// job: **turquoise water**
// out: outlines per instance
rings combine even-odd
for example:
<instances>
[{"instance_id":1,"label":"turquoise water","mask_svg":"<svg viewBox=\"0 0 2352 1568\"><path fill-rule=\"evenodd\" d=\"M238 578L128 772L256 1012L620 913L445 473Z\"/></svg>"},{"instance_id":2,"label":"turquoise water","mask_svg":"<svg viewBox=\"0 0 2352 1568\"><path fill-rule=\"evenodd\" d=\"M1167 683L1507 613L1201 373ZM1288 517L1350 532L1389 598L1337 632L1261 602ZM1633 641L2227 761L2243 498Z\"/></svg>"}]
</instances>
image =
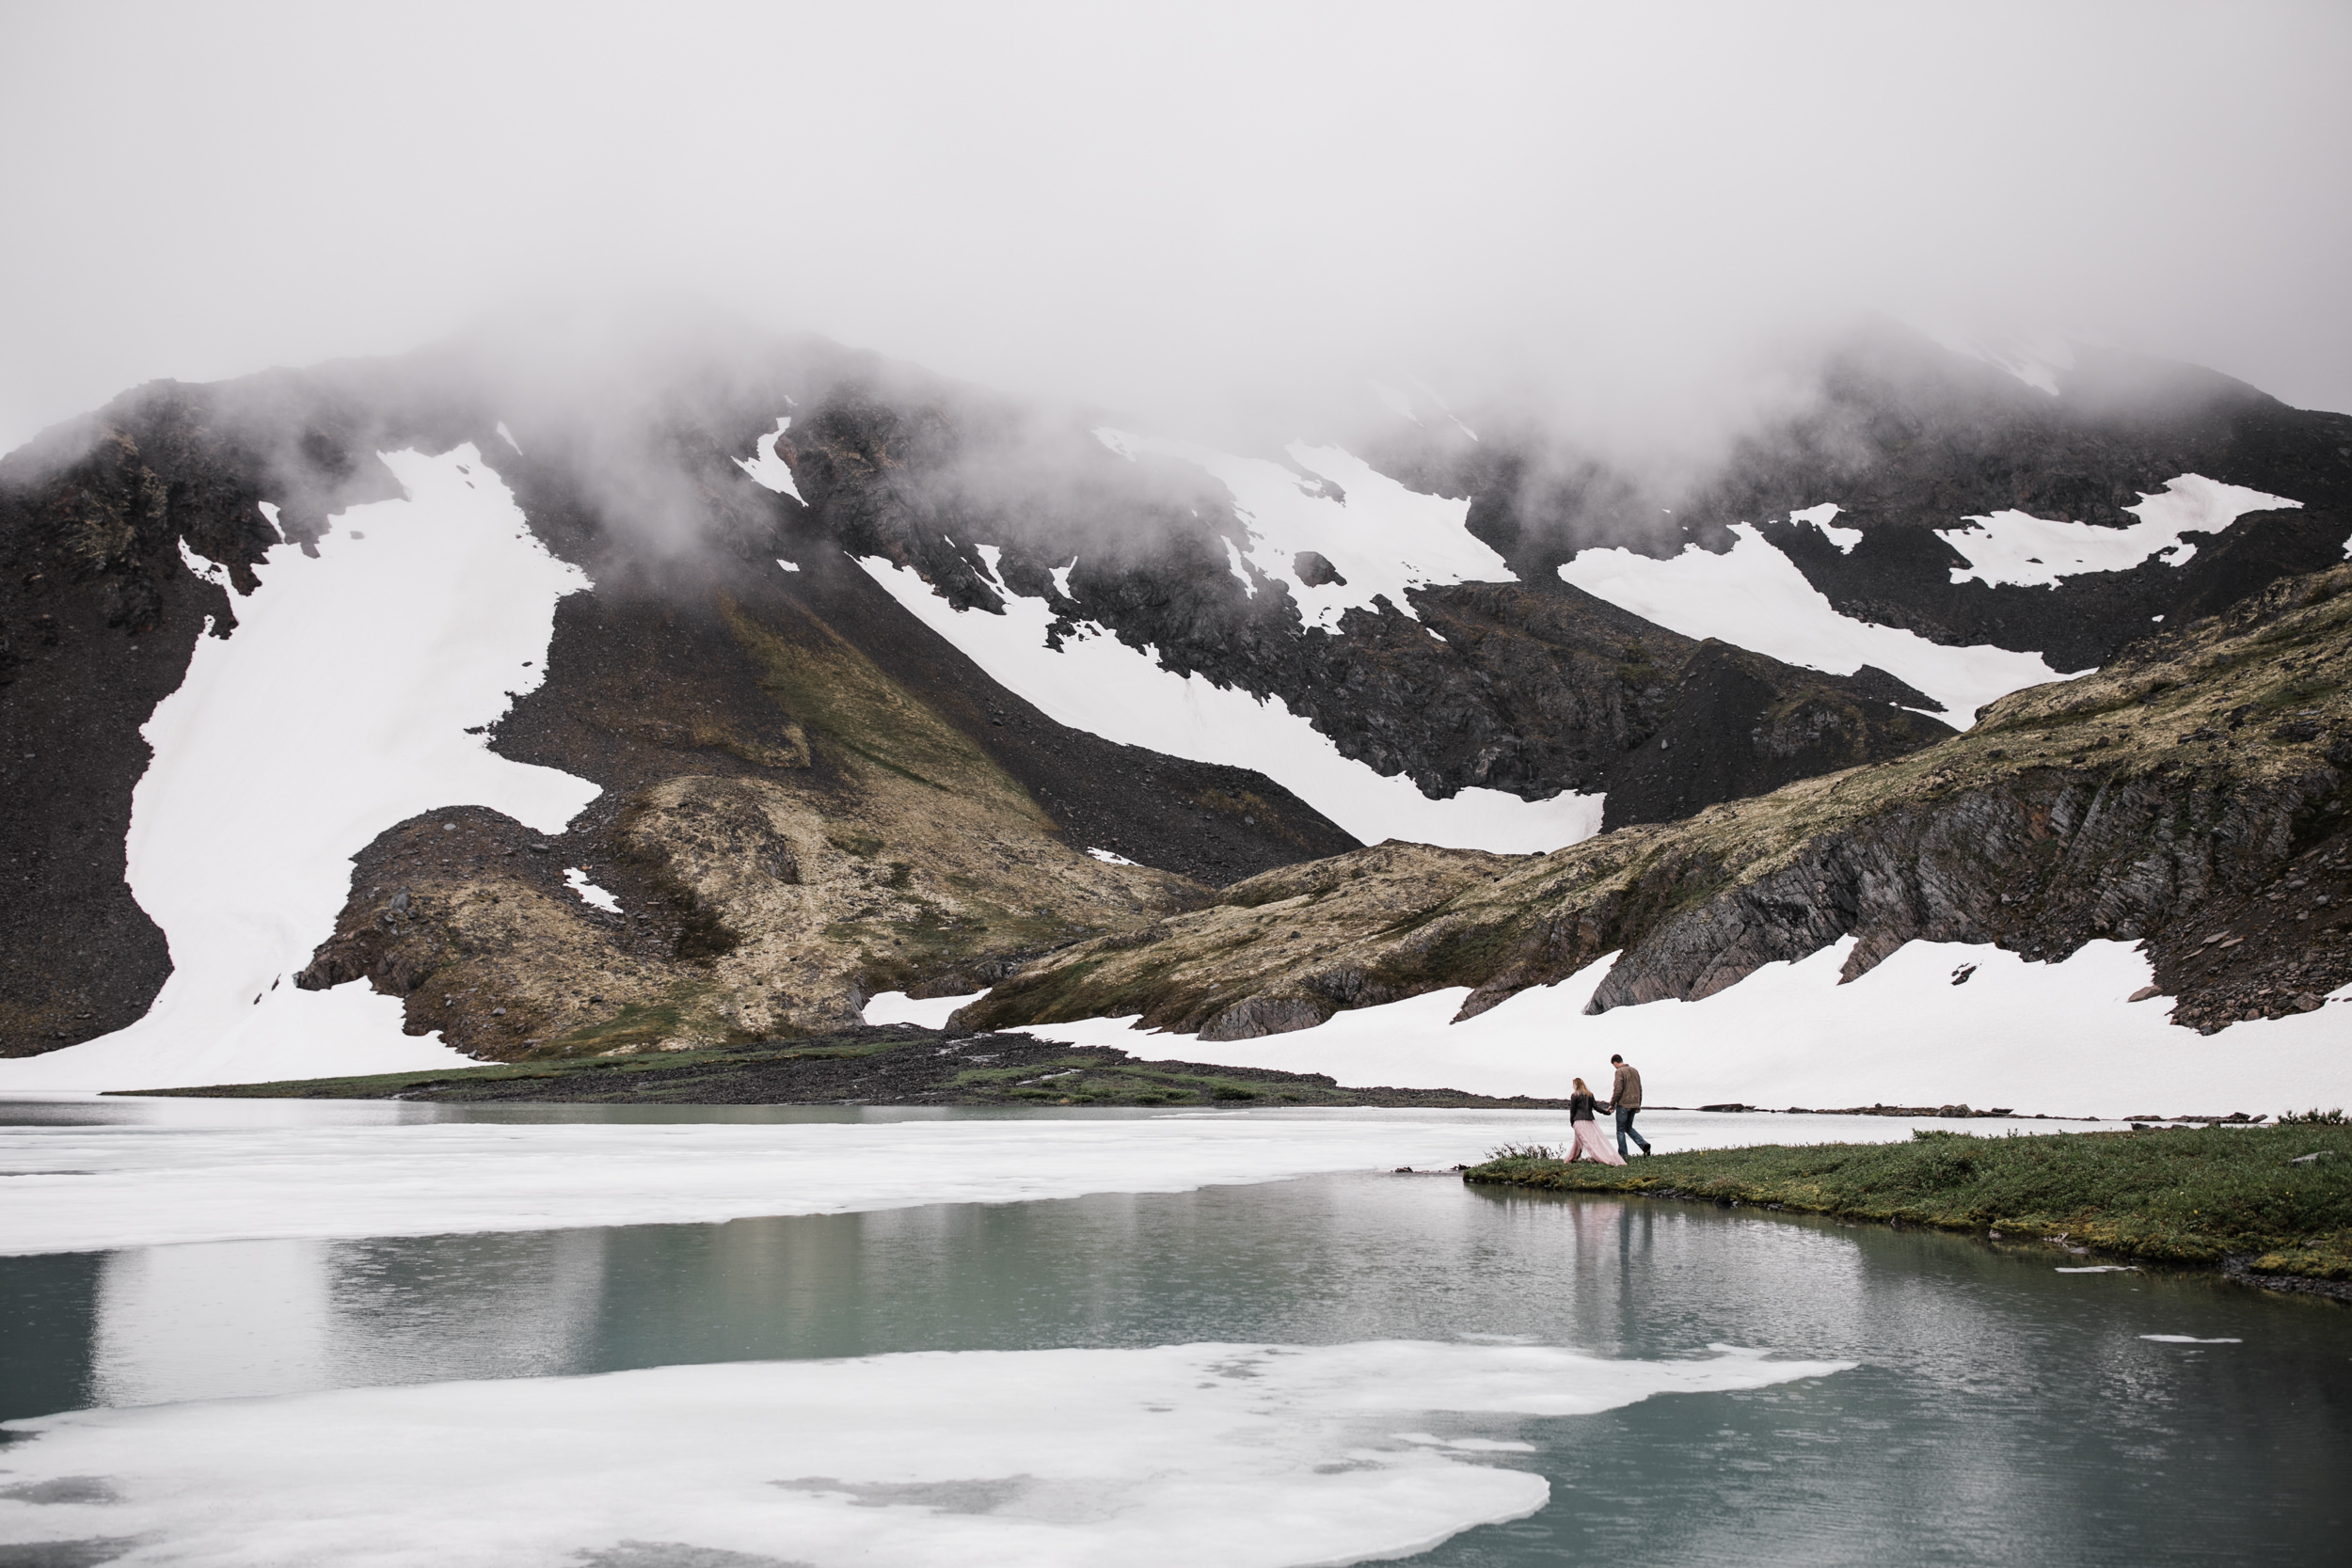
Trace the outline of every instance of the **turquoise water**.
<instances>
[{"instance_id":1,"label":"turquoise water","mask_svg":"<svg viewBox=\"0 0 2352 1568\"><path fill-rule=\"evenodd\" d=\"M1497 1192L1435 1177L1359 1174L1154 1195L671 1226L331 1243L254 1242L0 1259L0 1415L377 1384L542 1376L686 1363L955 1350L1487 1337L1575 1346L1608 1356L1671 1359L1720 1343L1859 1363L1851 1372L1757 1391L1662 1396L1600 1415L1527 1421L1533 1453L1498 1458L1549 1476L1552 1502L1534 1518L1465 1531L1418 1561L1469 1565L1606 1560L1682 1563L2132 1563L2344 1560L2352 1467L2352 1311L2179 1276L2054 1272L2073 1258L1959 1238L1674 1204Z\"/></svg>"}]
</instances>

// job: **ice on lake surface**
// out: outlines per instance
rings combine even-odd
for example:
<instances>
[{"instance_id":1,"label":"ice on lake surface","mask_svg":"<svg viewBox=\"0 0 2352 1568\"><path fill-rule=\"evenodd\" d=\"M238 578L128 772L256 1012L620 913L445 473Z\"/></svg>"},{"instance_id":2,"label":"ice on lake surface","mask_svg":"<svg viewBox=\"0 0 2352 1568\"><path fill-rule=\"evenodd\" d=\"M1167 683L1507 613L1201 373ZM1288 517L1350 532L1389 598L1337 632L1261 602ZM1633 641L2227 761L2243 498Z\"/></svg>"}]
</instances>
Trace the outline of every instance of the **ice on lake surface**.
<instances>
[{"instance_id":1,"label":"ice on lake surface","mask_svg":"<svg viewBox=\"0 0 2352 1568\"><path fill-rule=\"evenodd\" d=\"M1724 1352L1674 1360L1607 1360L1555 1347L1393 1342L1289 1346L1256 1343L916 1354L853 1359L665 1368L585 1378L475 1382L88 1413L33 1423L39 1441L15 1452L17 1492L103 1475L109 1500L68 1505L0 1501L0 1538L158 1535L180 1556L260 1563L555 1564L637 1539L831 1563L1266 1565L1359 1560L1426 1548L1472 1525L1525 1517L1549 1498L1543 1476L1470 1459L1494 1448L1471 1430L1457 1447L1398 1428L1439 1414L1516 1431L1512 1418L1593 1414L1657 1395L1763 1387L1844 1370L1843 1365Z\"/></svg>"},{"instance_id":2,"label":"ice on lake surface","mask_svg":"<svg viewBox=\"0 0 2352 1568\"><path fill-rule=\"evenodd\" d=\"M1336 1562L1414 1551L1450 1568L1577 1561L2142 1563L2314 1560L2332 1549L2352 1443L2352 1332L2342 1310L2155 1272L2056 1275L2048 1249L1675 1204L1482 1189L1388 1168L1553 1132L1548 1116L1412 1112L1235 1116L711 1112L334 1104L60 1101L8 1108L13 1168L135 1173L135 1203L226 1164L267 1169L294 1209L343 1156L430 1215L465 1216L440 1189L483 1191L475 1233L372 1234L347 1208L336 1232L0 1258L0 1411L20 1439L0 1449L0 1544L113 1542L122 1562L510 1562L668 1568L755 1562ZM790 1203L840 1206L859 1193L891 1205L730 1221L544 1227L525 1212L611 1167L612 1191L656 1185L707 1138L713 1170L767 1175ZM1909 1135L1872 1119L1657 1115L1653 1139L1839 1130ZM1304 1143L1343 1170L1284 1179L1277 1151ZM418 1155L404 1178L383 1163L412 1133ZM793 1148L832 1157L762 1163Z\"/></svg>"},{"instance_id":3,"label":"ice on lake surface","mask_svg":"<svg viewBox=\"0 0 2352 1568\"><path fill-rule=\"evenodd\" d=\"M1325 1171L1449 1167L1480 1162L1500 1144L1565 1141L1564 1113L1347 1110L947 1114L745 1108L729 1113L553 1106L474 1108L382 1102L84 1099L18 1102L18 1119L41 1119L0 1132L0 1254L93 1250L204 1241L415 1235L672 1223L899 1208L940 1202L1008 1202L1265 1181ZM1899 1140L1938 1118L1724 1117L1656 1111L1639 1124L1658 1149L1756 1142ZM2069 1124L1978 1122L1972 1128L2045 1130Z\"/></svg>"}]
</instances>

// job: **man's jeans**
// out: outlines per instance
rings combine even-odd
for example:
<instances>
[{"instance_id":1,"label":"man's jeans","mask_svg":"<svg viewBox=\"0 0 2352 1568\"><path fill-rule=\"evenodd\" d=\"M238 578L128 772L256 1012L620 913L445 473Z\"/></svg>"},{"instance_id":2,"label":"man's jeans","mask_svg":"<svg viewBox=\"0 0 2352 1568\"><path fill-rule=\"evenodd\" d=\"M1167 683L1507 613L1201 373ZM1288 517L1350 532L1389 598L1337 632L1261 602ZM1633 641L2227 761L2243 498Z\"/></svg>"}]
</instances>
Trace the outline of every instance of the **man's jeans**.
<instances>
[{"instance_id":1,"label":"man's jeans","mask_svg":"<svg viewBox=\"0 0 2352 1568\"><path fill-rule=\"evenodd\" d=\"M1621 1158L1629 1158L1628 1138L1640 1147L1645 1155L1651 1152L1649 1145L1634 1128L1634 1119L1640 1108L1619 1108L1615 1112L1618 1148Z\"/></svg>"}]
</instances>

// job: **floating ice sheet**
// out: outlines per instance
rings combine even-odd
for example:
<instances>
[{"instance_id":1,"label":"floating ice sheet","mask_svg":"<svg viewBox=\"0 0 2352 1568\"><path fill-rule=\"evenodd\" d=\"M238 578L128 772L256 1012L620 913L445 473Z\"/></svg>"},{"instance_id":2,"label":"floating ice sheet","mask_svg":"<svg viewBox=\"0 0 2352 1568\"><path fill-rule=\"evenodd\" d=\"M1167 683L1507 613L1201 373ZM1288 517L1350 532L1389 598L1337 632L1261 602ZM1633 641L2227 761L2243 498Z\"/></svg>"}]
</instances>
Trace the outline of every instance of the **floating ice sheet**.
<instances>
[{"instance_id":1,"label":"floating ice sheet","mask_svg":"<svg viewBox=\"0 0 2352 1568\"><path fill-rule=\"evenodd\" d=\"M1380 1006L1341 1012L1318 1028L1215 1045L1134 1032L1126 1019L1023 1026L1040 1037L1334 1076L1343 1085L1459 1088L1481 1093L1565 1096L1572 1075L1604 1081L1613 1052L1638 1065L1651 1103L1836 1107L1875 1104L2003 1106L2055 1115L2112 1115L2122 1103L2170 1103L2210 1079L2214 1042L2168 1022L2166 1002L2124 1000L2152 980L2150 961L2123 942L2093 941L2062 963L2034 963L1993 946L1912 942L1849 985L1837 983L1851 937L1799 962L1767 964L1736 985L1696 1003L1663 1001L1584 1014L1614 955L1553 986L1528 990L1470 1021L1451 1022L1469 990L1458 987ZM2257 1111L2352 1098L2352 1057L2343 1050L2352 1006L2336 999L2312 1013L2237 1024L2230 1030L2230 1110ZM1964 985L1951 983L1962 966L1975 966ZM1998 1123L1960 1123L1975 1132Z\"/></svg>"},{"instance_id":2,"label":"floating ice sheet","mask_svg":"<svg viewBox=\"0 0 2352 1568\"><path fill-rule=\"evenodd\" d=\"M938 1203L1029 1201L1103 1193L1165 1193L1335 1171L1443 1170L1482 1160L1499 1144L1564 1141L1564 1113L1313 1109L1286 1113L1054 1113L945 1117L921 1112L853 1121L442 1120L442 1108L402 1103L167 1100L106 1103L106 1114L141 1118L114 1125L57 1124L0 1129L0 1254L88 1251L186 1242L429 1235L640 1224L715 1223L741 1217L877 1211ZM1725 1117L1652 1113L1642 1124L1657 1148L1908 1137L1911 1122L1885 1118Z\"/></svg>"},{"instance_id":3,"label":"floating ice sheet","mask_svg":"<svg viewBox=\"0 0 2352 1568\"><path fill-rule=\"evenodd\" d=\"M496 756L479 732L542 682L557 600L591 585L580 570L551 556L532 533L507 488L469 443L436 458L406 451L381 454L407 495L340 514L310 557L290 543L274 546L255 570L261 586L238 602L234 635L199 638L181 689L161 701L143 731L155 754L134 793L125 873L135 897L167 935L174 969L145 1019L113 1035L41 1056L0 1063L0 1089L164 1086L475 1065L437 1039L402 1034L402 1003L358 981L323 993L297 990L292 978L333 930L358 851L394 823L438 807L473 804L502 812L543 832L558 832L599 791L584 779Z\"/></svg>"},{"instance_id":4,"label":"floating ice sheet","mask_svg":"<svg viewBox=\"0 0 2352 1568\"><path fill-rule=\"evenodd\" d=\"M528 1568L662 1561L1042 1568L1063 1563L1268 1568L1394 1558L1426 1550L1465 1528L1532 1514L1549 1499L1547 1480L1506 1464L1524 1421L1608 1411L1655 1396L1752 1389L1837 1373L1850 1362L1782 1361L1723 1347L1690 1360L1607 1360L1555 1347L1391 1341L1301 1347L1247 1344L915 1354L846 1360L671 1367L593 1377L449 1384L84 1412L10 1424L34 1438L10 1447L0 1543L144 1540L127 1561L220 1561L260 1568L328 1561ZM1447 1438L1419 1429L1447 1416Z\"/></svg>"},{"instance_id":5,"label":"floating ice sheet","mask_svg":"<svg viewBox=\"0 0 2352 1568\"><path fill-rule=\"evenodd\" d=\"M1859 621L1839 612L1758 530L1746 523L1733 525L1734 547L1720 556L1692 544L1679 555L1662 562L1626 548L1587 548L1557 569L1563 580L1688 637L1719 639L1793 664L1848 675L1867 663L1887 671L1945 705L1944 721L1965 730L1979 707L2015 689L2065 678L2036 653L2020 653L1987 645L1956 647L1934 643L1913 632Z\"/></svg>"}]
</instances>

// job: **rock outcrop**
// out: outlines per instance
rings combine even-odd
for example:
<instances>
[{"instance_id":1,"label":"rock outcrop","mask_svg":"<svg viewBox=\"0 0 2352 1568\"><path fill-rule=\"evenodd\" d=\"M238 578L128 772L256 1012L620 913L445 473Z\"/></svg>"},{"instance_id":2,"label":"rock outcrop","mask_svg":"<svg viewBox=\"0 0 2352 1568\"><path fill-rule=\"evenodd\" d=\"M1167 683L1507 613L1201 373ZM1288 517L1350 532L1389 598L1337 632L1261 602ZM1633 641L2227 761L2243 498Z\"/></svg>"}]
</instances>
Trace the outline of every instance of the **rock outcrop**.
<instances>
[{"instance_id":1,"label":"rock outcrop","mask_svg":"<svg viewBox=\"0 0 2352 1568\"><path fill-rule=\"evenodd\" d=\"M1851 935L1850 979L1912 939L1997 943L2036 959L2056 959L2100 937L2146 942L2176 1022L2203 1028L2300 1009L2352 975L2352 565L2280 583L2226 615L2141 641L2099 674L2018 692L1993 705L1976 730L1906 757L1794 784L1763 797L1716 805L1681 823L1629 827L1546 856L1508 859L1391 844L1268 873L1228 888L1213 907L1166 920L1154 940L1084 943L1034 963L958 1017L972 1027L1141 1012L1145 1025L1232 1037L1304 1026L1343 1008L1466 985L1465 1017L1620 952L1591 1005L1596 1009L1716 993L1770 961L1798 959Z\"/></svg>"}]
</instances>

